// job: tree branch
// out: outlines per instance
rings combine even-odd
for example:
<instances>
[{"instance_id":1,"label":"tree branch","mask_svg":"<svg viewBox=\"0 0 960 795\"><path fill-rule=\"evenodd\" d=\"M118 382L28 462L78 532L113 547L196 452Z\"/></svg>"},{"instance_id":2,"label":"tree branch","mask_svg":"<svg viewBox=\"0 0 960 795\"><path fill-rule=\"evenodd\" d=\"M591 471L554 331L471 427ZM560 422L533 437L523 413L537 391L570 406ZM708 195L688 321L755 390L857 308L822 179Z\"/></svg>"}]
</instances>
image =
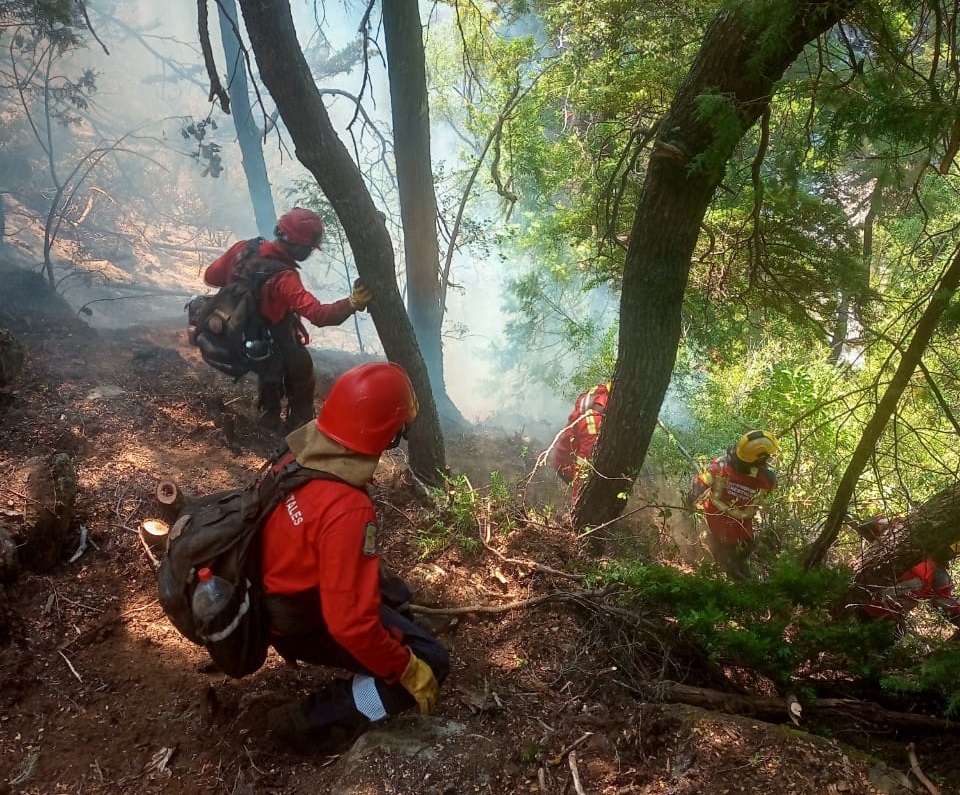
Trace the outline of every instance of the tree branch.
<instances>
[{"instance_id":1,"label":"tree branch","mask_svg":"<svg viewBox=\"0 0 960 795\"><path fill-rule=\"evenodd\" d=\"M85 0L76 0L85 22L87 28L93 37L102 48L105 54L110 55L110 53L107 47L99 37L93 27L88 14Z\"/></svg>"},{"instance_id":2,"label":"tree branch","mask_svg":"<svg viewBox=\"0 0 960 795\"><path fill-rule=\"evenodd\" d=\"M209 33L208 22L208 13L206 0L197 0L198 18L198 31L206 70L210 80L211 86L208 98L211 102L215 98L219 99L222 111L226 114L230 114L230 102L228 94L221 84L214 59Z\"/></svg>"}]
</instances>

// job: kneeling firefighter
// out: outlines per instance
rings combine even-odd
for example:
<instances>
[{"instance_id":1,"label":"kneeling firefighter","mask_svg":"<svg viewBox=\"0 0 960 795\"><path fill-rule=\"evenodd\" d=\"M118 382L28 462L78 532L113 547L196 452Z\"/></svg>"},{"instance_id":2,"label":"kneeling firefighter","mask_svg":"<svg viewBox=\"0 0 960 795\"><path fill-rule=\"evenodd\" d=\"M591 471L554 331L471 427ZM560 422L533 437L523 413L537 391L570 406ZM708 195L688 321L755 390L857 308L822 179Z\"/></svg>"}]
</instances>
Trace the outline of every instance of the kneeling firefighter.
<instances>
[{"instance_id":1,"label":"kneeling firefighter","mask_svg":"<svg viewBox=\"0 0 960 795\"><path fill-rule=\"evenodd\" d=\"M399 444L419 407L406 371L394 363L371 363L350 369L335 382L316 419L287 436L287 444L301 466L327 472L336 479L315 479L293 491L269 516L263 530L262 572L271 626L271 643L283 658L355 671L352 680L336 682L306 698L269 711L268 726L275 740L298 749L330 748L356 735L374 722L417 705L422 713L431 713L437 704L439 684L449 673L449 654L434 636L382 601L377 550L377 517L365 487L375 473L381 453Z\"/></svg>"}]
</instances>

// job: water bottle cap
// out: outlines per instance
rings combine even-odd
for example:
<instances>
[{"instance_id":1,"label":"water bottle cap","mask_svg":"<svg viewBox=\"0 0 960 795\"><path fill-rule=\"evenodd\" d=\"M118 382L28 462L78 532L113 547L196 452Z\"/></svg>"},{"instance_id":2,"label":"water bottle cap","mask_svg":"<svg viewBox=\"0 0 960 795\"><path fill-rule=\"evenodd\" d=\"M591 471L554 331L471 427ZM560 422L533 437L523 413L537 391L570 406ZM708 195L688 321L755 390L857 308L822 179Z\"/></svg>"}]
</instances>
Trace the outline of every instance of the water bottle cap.
<instances>
[{"instance_id":1,"label":"water bottle cap","mask_svg":"<svg viewBox=\"0 0 960 795\"><path fill-rule=\"evenodd\" d=\"M204 581L208 580L212 578L212 573L211 569L207 567L203 567L198 570L198 577L200 581Z\"/></svg>"}]
</instances>

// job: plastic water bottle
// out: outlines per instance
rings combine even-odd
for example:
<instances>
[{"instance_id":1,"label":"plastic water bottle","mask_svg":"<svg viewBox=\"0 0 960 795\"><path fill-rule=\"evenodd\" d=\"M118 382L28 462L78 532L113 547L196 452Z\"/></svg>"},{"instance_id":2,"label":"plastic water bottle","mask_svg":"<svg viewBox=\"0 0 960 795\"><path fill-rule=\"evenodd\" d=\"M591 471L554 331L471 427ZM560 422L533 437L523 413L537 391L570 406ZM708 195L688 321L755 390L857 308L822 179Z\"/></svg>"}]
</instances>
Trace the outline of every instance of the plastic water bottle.
<instances>
[{"instance_id":1,"label":"plastic water bottle","mask_svg":"<svg viewBox=\"0 0 960 795\"><path fill-rule=\"evenodd\" d=\"M198 570L198 577L199 581L193 593L191 606L195 623L199 627L203 627L223 610L229 602L234 592L234 586L228 581L221 577L214 575L209 568L205 567Z\"/></svg>"}]
</instances>

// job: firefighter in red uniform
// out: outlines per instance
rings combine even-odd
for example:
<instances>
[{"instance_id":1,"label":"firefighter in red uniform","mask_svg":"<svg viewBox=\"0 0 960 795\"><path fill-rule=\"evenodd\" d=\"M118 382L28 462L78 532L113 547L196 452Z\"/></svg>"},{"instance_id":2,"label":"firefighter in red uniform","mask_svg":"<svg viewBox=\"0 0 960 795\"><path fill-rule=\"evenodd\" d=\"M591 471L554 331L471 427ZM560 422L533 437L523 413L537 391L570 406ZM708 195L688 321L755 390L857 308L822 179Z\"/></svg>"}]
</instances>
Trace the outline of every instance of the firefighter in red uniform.
<instances>
[{"instance_id":1,"label":"firefighter in red uniform","mask_svg":"<svg viewBox=\"0 0 960 795\"><path fill-rule=\"evenodd\" d=\"M960 641L960 601L953 595L953 581L946 567L947 560L938 560L934 557L927 557L902 574L894 584L875 591L869 604L863 606L864 613L871 618L882 618L896 621L901 634L907 615L922 601L927 601L944 614L957 631L952 638ZM858 533L869 542L878 542L887 531L902 524L901 520L877 516L856 527ZM960 541L949 547L952 555L960 554Z\"/></svg>"},{"instance_id":2,"label":"firefighter in red uniform","mask_svg":"<svg viewBox=\"0 0 960 795\"><path fill-rule=\"evenodd\" d=\"M263 581L272 628L272 644L284 659L342 668L355 672L352 680L337 681L305 699L274 708L266 716L271 735L282 744L303 751L336 748L374 722L417 705L424 715L433 711L438 699L438 687L449 671L449 655L433 636L381 599L375 510L364 488L373 475L383 451L397 445L419 408L406 371L394 363L371 363L350 369L335 382L316 419L287 436L287 444L302 466L329 472L336 480L313 479L293 492L268 518L263 534Z\"/></svg>"},{"instance_id":3,"label":"firefighter in red uniform","mask_svg":"<svg viewBox=\"0 0 960 795\"><path fill-rule=\"evenodd\" d=\"M711 461L706 470L695 477L691 490L694 506L703 510L707 525L704 542L717 564L733 579L746 579L749 575L747 561L754 547L753 519L759 506L756 501L761 494L771 492L777 485L776 475L768 464L778 451L779 443L773 435L763 430L754 430L745 434L721 456Z\"/></svg>"},{"instance_id":4,"label":"firefighter in red uniform","mask_svg":"<svg viewBox=\"0 0 960 795\"><path fill-rule=\"evenodd\" d=\"M295 428L313 418L315 385L313 361L305 346L310 341L300 317L319 327L340 325L355 312L364 310L373 297L371 291L358 281L350 296L330 304L323 304L304 288L298 269L299 264L320 246L324 231L322 218L309 209L294 208L278 220L273 241L261 241L258 254L261 258L281 262L291 266L269 277L261 289L259 311L268 326L275 347L269 363L258 370L260 407L262 411L261 424L271 430L280 430L283 398L287 399L287 428ZM235 266L244 254L249 241L242 240L232 246L206 269L203 275L205 284L220 288L233 280Z\"/></svg>"},{"instance_id":5,"label":"firefighter in red uniform","mask_svg":"<svg viewBox=\"0 0 960 795\"><path fill-rule=\"evenodd\" d=\"M581 484L589 470L589 463L605 413L612 382L604 382L584 392L578 397L568 418L567 425L556 440L552 458L552 463L559 476L567 483L572 483L572 499L576 499Z\"/></svg>"}]
</instances>

